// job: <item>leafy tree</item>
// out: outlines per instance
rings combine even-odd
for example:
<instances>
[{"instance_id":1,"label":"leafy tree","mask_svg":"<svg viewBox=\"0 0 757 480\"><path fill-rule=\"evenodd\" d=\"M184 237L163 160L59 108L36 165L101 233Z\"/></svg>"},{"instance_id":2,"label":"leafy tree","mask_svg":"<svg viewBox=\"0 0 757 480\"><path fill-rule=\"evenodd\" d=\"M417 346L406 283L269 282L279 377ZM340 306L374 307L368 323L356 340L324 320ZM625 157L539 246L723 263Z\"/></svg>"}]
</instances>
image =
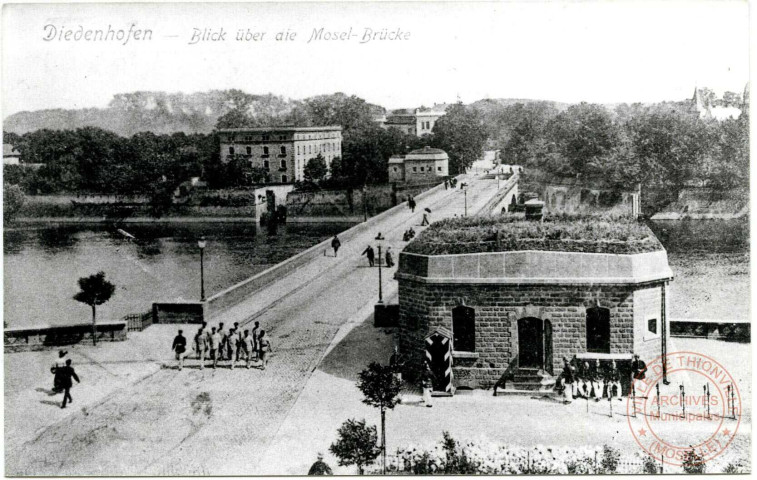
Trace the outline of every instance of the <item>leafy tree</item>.
<instances>
[{"instance_id":1,"label":"leafy tree","mask_svg":"<svg viewBox=\"0 0 757 480\"><path fill-rule=\"evenodd\" d=\"M608 474L616 473L620 460L620 451L608 445L603 445L603 454L601 464L601 468L603 473Z\"/></svg>"},{"instance_id":2,"label":"leafy tree","mask_svg":"<svg viewBox=\"0 0 757 480\"><path fill-rule=\"evenodd\" d=\"M446 114L438 119L434 126L433 133L433 146L446 151L450 158L449 170L451 174L463 173L475 161L483 156L487 138L487 134L481 115L475 110L466 106L461 103L457 103L446 110Z\"/></svg>"},{"instance_id":3,"label":"leafy tree","mask_svg":"<svg viewBox=\"0 0 757 480\"><path fill-rule=\"evenodd\" d=\"M4 184L3 189L3 219L6 224L13 221L24 204L25 198L23 191L18 185L14 185Z\"/></svg>"},{"instance_id":4,"label":"leafy tree","mask_svg":"<svg viewBox=\"0 0 757 480\"><path fill-rule=\"evenodd\" d=\"M105 303L111 298L115 290L115 285L105 279L105 273L101 271L96 274L86 277L81 277L78 281L80 290L73 298L74 300L89 305L92 310L93 334L93 344L96 344L96 307Z\"/></svg>"},{"instance_id":5,"label":"leafy tree","mask_svg":"<svg viewBox=\"0 0 757 480\"><path fill-rule=\"evenodd\" d=\"M387 409L393 409L398 402L398 396L402 387L402 383L395 375L395 369L391 366L383 366L376 362L369 363L368 368L360 372L359 376L358 387L364 395L363 403L380 409L381 417L381 431L382 435L381 448L383 456L383 468L385 474L386 464L386 447L385 414Z\"/></svg>"},{"instance_id":6,"label":"leafy tree","mask_svg":"<svg viewBox=\"0 0 757 480\"><path fill-rule=\"evenodd\" d=\"M339 428L337 441L332 444L329 449L339 460L339 466L357 465L359 474L363 475L365 467L372 464L382 450L377 445L377 432L375 426L366 426L365 420L358 421L353 419L349 419Z\"/></svg>"},{"instance_id":7,"label":"leafy tree","mask_svg":"<svg viewBox=\"0 0 757 480\"><path fill-rule=\"evenodd\" d=\"M319 153L316 157L309 159L304 168L304 180L307 182L317 183L324 179L328 173L328 167L325 160L321 154Z\"/></svg>"}]
</instances>

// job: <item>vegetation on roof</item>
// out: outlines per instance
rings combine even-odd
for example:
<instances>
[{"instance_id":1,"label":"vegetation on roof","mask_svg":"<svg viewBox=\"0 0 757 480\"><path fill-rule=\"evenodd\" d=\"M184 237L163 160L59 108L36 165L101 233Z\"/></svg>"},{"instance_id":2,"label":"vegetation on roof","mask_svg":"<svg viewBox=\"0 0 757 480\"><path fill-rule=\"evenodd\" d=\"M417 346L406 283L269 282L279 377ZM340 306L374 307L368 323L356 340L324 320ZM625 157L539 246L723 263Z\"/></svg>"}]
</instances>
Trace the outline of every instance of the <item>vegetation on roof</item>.
<instances>
[{"instance_id":1,"label":"vegetation on roof","mask_svg":"<svg viewBox=\"0 0 757 480\"><path fill-rule=\"evenodd\" d=\"M431 255L456 254L528 250L628 254L663 250L663 246L647 226L634 220L607 216L578 216L558 215L545 217L543 221L525 220L523 216L515 214L492 217L474 217L445 219L434 223L405 248L403 252Z\"/></svg>"}]
</instances>

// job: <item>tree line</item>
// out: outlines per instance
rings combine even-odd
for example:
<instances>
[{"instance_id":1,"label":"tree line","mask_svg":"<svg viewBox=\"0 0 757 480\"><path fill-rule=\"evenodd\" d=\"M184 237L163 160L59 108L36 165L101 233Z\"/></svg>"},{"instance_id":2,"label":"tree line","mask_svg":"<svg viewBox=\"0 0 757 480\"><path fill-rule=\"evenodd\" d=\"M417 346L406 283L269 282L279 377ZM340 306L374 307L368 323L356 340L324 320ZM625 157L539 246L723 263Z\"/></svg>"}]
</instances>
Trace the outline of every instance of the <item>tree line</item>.
<instances>
[{"instance_id":1,"label":"tree line","mask_svg":"<svg viewBox=\"0 0 757 480\"><path fill-rule=\"evenodd\" d=\"M649 208L675 198L680 190L689 186L710 187L716 193L722 194L732 190L747 191L749 180L749 118L747 109L738 117L721 120L700 116L692 101L623 105L611 109L601 105L584 103L572 105L561 111L548 102L536 102L507 106L488 116L489 131L496 133L495 141L504 163L525 165L527 171L544 172L553 176L590 179L600 179L603 183L618 189L631 189L639 183L643 191L642 199Z\"/></svg>"},{"instance_id":2,"label":"tree line","mask_svg":"<svg viewBox=\"0 0 757 480\"><path fill-rule=\"evenodd\" d=\"M218 134L157 134L142 131L127 138L94 126L71 130L38 130L20 135L4 132L4 142L12 144L21 154L24 163L43 164L39 169L5 166L5 183L19 185L26 194L49 194L69 192L128 194L144 194L165 198L182 182L194 176L201 176L213 188L239 187L266 180L265 172L250 171L249 165L242 155L225 164L220 161L220 144ZM340 93L315 97L299 102L285 114L259 112L252 108L255 97L237 91L231 110L217 120L217 129L293 124L299 126L341 125L343 129L342 156L334 159L327 173L316 159L306 171L311 182L324 181L334 187L352 187L370 183L386 183L388 159L392 155L429 145L448 150L452 157L453 171L461 171L483 153L485 134L481 119L461 104L452 107L449 114L441 119L433 135L422 138L405 134L396 129L383 129L376 122L377 107L355 96L348 96ZM475 122L467 126L473 115Z\"/></svg>"}]
</instances>

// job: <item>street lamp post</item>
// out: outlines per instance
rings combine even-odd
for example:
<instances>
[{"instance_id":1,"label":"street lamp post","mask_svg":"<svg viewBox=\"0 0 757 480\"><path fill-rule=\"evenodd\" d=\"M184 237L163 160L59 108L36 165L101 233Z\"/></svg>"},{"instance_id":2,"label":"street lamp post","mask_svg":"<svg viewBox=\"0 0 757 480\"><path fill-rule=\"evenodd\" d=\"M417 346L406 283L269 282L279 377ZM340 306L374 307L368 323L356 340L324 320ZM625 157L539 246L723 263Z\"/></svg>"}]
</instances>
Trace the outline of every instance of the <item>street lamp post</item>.
<instances>
[{"instance_id":1,"label":"street lamp post","mask_svg":"<svg viewBox=\"0 0 757 480\"><path fill-rule=\"evenodd\" d=\"M383 303L382 292L382 274L381 270L382 256L382 246L381 242L385 239L380 232L375 239L378 243L377 242L378 254L378 260L379 282L379 298L378 303L381 304Z\"/></svg>"},{"instance_id":2,"label":"street lamp post","mask_svg":"<svg viewBox=\"0 0 757 480\"><path fill-rule=\"evenodd\" d=\"M201 236L198 242L198 246L200 250L201 270L201 302L206 300L205 294L204 283L204 250L206 246L206 242L204 236Z\"/></svg>"},{"instance_id":3,"label":"street lamp post","mask_svg":"<svg viewBox=\"0 0 757 480\"><path fill-rule=\"evenodd\" d=\"M464 216L467 217L467 183L464 187L465 208L464 212Z\"/></svg>"}]
</instances>

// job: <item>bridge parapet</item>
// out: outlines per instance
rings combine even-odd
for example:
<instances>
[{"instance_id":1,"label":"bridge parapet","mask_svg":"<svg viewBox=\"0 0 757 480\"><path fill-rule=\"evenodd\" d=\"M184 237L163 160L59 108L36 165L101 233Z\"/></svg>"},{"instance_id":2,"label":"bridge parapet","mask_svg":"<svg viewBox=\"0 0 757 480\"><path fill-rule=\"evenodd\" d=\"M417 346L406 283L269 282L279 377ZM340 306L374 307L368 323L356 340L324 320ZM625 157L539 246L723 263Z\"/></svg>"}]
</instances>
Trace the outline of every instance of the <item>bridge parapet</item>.
<instances>
[{"instance_id":1,"label":"bridge parapet","mask_svg":"<svg viewBox=\"0 0 757 480\"><path fill-rule=\"evenodd\" d=\"M498 193L476 214L479 216L489 216L500 212L503 206L509 205L512 201L512 199L517 198L518 192L519 173L515 173L500 186Z\"/></svg>"}]
</instances>

